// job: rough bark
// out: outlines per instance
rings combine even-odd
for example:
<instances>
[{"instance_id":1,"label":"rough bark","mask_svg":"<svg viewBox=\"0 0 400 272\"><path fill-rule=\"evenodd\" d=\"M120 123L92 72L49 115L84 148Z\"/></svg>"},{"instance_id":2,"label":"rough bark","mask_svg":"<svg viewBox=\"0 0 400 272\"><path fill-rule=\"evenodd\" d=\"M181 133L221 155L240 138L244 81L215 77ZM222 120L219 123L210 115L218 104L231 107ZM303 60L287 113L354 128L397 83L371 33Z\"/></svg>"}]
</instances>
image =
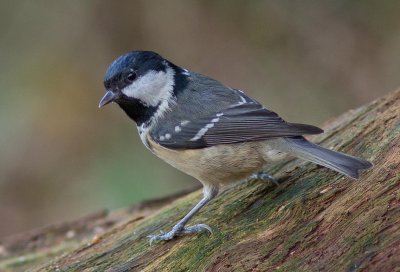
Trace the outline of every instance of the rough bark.
<instances>
[{"instance_id":1,"label":"rough bark","mask_svg":"<svg viewBox=\"0 0 400 272\"><path fill-rule=\"evenodd\" d=\"M202 210L190 223L208 223L213 229L213 235L203 234L180 237L171 241L149 245L147 235L170 229L201 197L200 190L181 196L153 201L119 211L103 212L72 222L49 227L2 241L0 245L0 271L24 270L30 268L34 271L268 271L400 271L400 91L396 91L363 107L350 111L327 123L324 134L311 139L328 147L371 160L375 165L373 169L363 173L357 182L327 169L297 160L292 160L275 164L266 170L280 180L279 186L255 180L228 189Z\"/></svg>"}]
</instances>

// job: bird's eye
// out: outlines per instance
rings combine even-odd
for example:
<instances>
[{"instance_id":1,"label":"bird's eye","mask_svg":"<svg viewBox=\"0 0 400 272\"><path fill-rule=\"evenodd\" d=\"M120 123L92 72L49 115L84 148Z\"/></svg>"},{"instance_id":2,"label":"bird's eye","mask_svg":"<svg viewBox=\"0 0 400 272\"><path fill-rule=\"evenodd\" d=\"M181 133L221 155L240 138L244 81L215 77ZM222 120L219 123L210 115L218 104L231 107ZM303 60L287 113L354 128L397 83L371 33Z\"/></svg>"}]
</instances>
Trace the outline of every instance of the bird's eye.
<instances>
[{"instance_id":1,"label":"bird's eye","mask_svg":"<svg viewBox=\"0 0 400 272\"><path fill-rule=\"evenodd\" d=\"M135 72L131 72L126 76L128 77L126 77L129 82L133 82L137 77L137 74Z\"/></svg>"}]
</instances>

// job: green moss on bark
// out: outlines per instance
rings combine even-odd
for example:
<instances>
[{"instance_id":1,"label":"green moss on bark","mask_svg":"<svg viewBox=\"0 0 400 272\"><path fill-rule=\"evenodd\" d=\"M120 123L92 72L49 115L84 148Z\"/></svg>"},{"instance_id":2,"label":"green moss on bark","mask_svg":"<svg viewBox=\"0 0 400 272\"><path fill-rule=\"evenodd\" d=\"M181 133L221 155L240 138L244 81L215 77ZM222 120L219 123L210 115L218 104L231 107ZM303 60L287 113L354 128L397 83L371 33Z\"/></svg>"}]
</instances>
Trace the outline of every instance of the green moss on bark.
<instances>
[{"instance_id":1,"label":"green moss on bark","mask_svg":"<svg viewBox=\"0 0 400 272\"><path fill-rule=\"evenodd\" d=\"M150 245L146 236L172 227L201 197L201 192L197 191L166 205L157 210L122 213L116 224L112 224L112 228L104 228L104 233L91 240L92 235L82 236L85 242L71 250L67 248L62 255L37 266L35 271L141 271L264 271L268 270L287 271L360 271L365 269L379 271L391 271L400 265L400 168L400 92L397 91L368 105L347 113L328 123L326 134L312 138L316 142L373 161L375 165L373 169L362 174L360 180L355 181L313 164L293 160L270 166L269 171L282 183L278 186L260 181L253 181L226 190L214 201L205 207L190 223L208 223L213 229L213 235L203 234L180 237L171 241ZM12 259L3 258L0 262L0 267L12 269L13 265ZM113 217L112 213L105 218Z\"/></svg>"}]
</instances>

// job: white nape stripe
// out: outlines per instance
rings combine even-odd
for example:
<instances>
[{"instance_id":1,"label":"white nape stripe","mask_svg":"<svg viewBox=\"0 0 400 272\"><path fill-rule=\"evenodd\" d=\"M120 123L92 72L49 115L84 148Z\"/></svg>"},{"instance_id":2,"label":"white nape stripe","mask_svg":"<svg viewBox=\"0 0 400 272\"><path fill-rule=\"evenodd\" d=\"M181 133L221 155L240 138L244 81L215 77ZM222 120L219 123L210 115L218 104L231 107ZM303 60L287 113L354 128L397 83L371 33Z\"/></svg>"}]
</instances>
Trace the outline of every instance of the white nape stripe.
<instances>
[{"instance_id":1,"label":"white nape stripe","mask_svg":"<svg viewBox=\"0 0 400 272\"><path fill-rule=\"evenodd\" d=\"M194 141L198 140L205 135L205 134L208 130L209 129L213 127L214 125L214 123L210 123L208 124L197 132L197 133L194 137L190 139L190 141Z\"/></svg>"},{"instance_id":2,"label":"white nape stripe","mask_svg":"<svg viewBox=\"0 0 400 272\"><path fill-rule=\"evenodd\" d=\"M212 119L211 122L214 123L218 122L219 120L218 116L217 118Z\"/></svg>"}]
</instances>

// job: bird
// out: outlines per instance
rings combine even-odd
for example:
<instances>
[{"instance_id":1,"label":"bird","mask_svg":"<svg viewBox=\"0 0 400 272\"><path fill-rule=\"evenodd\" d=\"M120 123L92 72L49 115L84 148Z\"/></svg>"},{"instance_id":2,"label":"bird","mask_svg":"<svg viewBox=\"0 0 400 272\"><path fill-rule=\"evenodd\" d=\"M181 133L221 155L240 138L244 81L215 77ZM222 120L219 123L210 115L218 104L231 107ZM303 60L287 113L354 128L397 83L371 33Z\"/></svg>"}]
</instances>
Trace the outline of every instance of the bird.
<instances>
[{"instance_id":1,"label":"bird","mask_svg":"<svg viewBox=\"0 0 400 272\"><path fill-rule=\"evenodd\" d=\"M329 168L346 176L357 179L360 171L372 167L372 162L328 149L310 142L303 135L321 134L324 130L312 125L285 122L277 113L270 110L240 90L226 86L218 81L209 77L178 66L153 51L131 51L120 56L112 62L105 73L104 82L106 92L98 104L100 108L112 102L117 104L136 124L141 141L151 152L172 166L200 181L203 186L203 197L170 231L148 236L150 243L156 241L168 241L180 235L199 233L205 231L212 233L211 227L206 224L198 224L187 226L188 221L202 208L218 195L220 187L243 180L256 173L261 173L266 166L272 162L281 160L287 157L296 157Z\"/></svg>"}]
</instances>

